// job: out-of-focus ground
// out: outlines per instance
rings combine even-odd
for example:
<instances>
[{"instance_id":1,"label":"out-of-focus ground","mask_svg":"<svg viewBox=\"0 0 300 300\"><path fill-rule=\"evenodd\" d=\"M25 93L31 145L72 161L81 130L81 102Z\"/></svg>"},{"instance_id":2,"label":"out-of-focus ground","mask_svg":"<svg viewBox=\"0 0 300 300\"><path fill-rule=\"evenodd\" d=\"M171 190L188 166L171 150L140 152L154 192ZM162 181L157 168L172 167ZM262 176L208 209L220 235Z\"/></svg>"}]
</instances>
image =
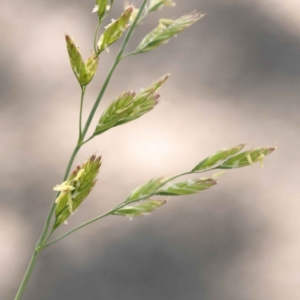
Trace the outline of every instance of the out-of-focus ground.
<instances>
[{"instance_id":1,"label":"out-of-focus ground","mask_svg":"<svg viewBox=\"0 0 300 300\"><path fill-rule=\"evenodd\" d=\"M59 233L64 232L110 208L125 198L133 188L158 175L174 174L191 168L202 159L221 148L247 142L249 147L277 145L278 151L267 158L265 169L256 167L229 171L218 186L205 193L189 197L171 198L167 205L146 218L139 218L132 221L118 217L111 217L80 231L42 253L24 296L24 300L80 300L84 299L131 300L296 300L300 299L300 187L300 2L296 0L207 0L189 1L177 0L177 7L167 9L149 18L137 31L130 45L131 50L147 32L155 26L158 17L177 17L194 9L206 12L206 17L166 45L152 52L124 60L114 76L96 115L100 116L104 108L125 89L144 87L165 73L171 72L172 76L161 92L162 98L155 110L138 120L107 132L82 148L76 160L78 164L95 152L103 155L103 163L97 185L91 195ZM70 68L63 35L65 31L74 36L85 57L90 53L97 16L90 14L94 4L93 0L14 1L2 0L0 14L0 141L1 179L0 228L0 300L13 299L41 230L54 194L52 188L61 181L66 164L77 139L79 96L80 90ZM119 43L102 55L97 75L88 90L85 102L85 119L118 49ZM111 16L116 18L121 11L121 1L115 1L115 8Z\"/></svg>"}]
</instances>

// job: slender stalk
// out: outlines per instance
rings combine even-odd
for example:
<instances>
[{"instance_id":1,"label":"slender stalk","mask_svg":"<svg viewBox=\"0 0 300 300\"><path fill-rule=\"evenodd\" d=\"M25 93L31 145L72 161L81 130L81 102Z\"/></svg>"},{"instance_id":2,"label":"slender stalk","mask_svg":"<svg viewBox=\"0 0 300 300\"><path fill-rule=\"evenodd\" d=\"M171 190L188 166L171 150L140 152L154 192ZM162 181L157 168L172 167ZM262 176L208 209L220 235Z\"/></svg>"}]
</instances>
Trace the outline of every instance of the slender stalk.
<instances>
[{"instance_id":1,"label":"slender stalk","mask_svg":"<svg viewBox=\"0 0 300 300\"><path fill-rule=\"evenodd\" d=\"M96 136L94 135L91 136L86 140L82 142L82 145L85 144L91 140Z\"/></svg>"},{"instance_id":2,"label":"slender stalk","mask_svg":"<svg viewBox=\"0 0 300 300\"><path fill-rule=\"evenodd\" d=\"M94 50L96 54L98 53L97 46L97 42L98 32L101 24L101 20L99 20L95 31L94 40Z\"/></svg>"},{"instance_id":3,"label":"slender stalk","mask_svg":"<svg viewBox=\"0 0 300 300\"><path fill-rule=\"evenodd\" d=\"M54 232L53 228L44 239L43 241L39 246L38 250L40 250L41 251L44 247L44 243L45 245L47 241L53 233Z\"/></svg>"},{"instance_id":4,"label":"slender stalk","mask_svg":"<svg viewBox=\"0 0 300 300\"><path fill-rule=\"evenodd\" d=\"M86 123L82 134L82 138L84 138L88 130L95 113L104 94L113 74L115 70L122 58L122 56L127 46L132 34L134 29L136 26L138 21L141 16L144 9L147 3L147 0L144 0L141 6L137 16L130 28L118 53L109 73L97 98L95 103L91 111Z\"/></svg>"},{"instance_id":5,"label":"slender stalk","mask_svg":"<svg viewBox=\"0 0 300 300\"><path fill-rule=\"evenodd\" d=\"M145 18L146 18L149 12L149 10L147 6L146 6L144 10L143 15L142 14L137 23L138 26Z\"/></svg>"},{"instance_id":6,"label":"slender stalk","mask_svg":"<svg viewBox=\"0 0 300 300\"><path fill-rule=\"evenodd\" d=\"M82 141L82 115L83 101L86 89L86 86L81 86L81 97L80 104L79 121L79 134L78 143L79 145Z\"/></svg>"},{"instance_id":7,"label":"slender stalk","mask_svg":"<svg viewBox=\"0 0 300 300\"><path fill-rule=\"evenodd\" d=\"M20 300L22 296L27 284L29 280L35 265L39 252L40 251L35 250L32 256L28 267L21 284L15 298L15 300Z\"/></svg>"},{"instance_id":8,"label":"slender stalk","mask_svg":"<svg viewBox=\"0 0 300 300\"><path fill-rule=\"evenodd\" d=\"M132 52L131 52L122 56L122 59L126 58L130 56L132 56L138 54L138 53L134 51Z\"/></svg>"},{"instance_id":9,"label":"slender stalk","mask_svg":"<svg viewBox=\"0 0 300 300\"><path fill-rule=\"evenodd\" d=\"M45 245L43 245L43 249L59 241L76 231L88 225L105 217L109 215L115 211L115 209L113 209L105 213L100 216L89 221L84 223L81 225L70 231L58 238L50 242ZM126 205L128 204L124 204L124 206ZM119 209L120 207L116 208Z\"/></svg>"},{"instance_id":10,"label":"slender stalk","mask_svg":"<svg viewBox=\"0 0 300 300\"><path fill-rule=\"evenodd\" d=\"M146 6L145 11L144 9L144 13L141 17L141 19L140 17L137 24L138 26L141 22L145 21L144 20L148 15L150 13L158 9L159 9L159 8L162 4L162 2L160 2L150 8Z\"/></svg>"}]
</instances>

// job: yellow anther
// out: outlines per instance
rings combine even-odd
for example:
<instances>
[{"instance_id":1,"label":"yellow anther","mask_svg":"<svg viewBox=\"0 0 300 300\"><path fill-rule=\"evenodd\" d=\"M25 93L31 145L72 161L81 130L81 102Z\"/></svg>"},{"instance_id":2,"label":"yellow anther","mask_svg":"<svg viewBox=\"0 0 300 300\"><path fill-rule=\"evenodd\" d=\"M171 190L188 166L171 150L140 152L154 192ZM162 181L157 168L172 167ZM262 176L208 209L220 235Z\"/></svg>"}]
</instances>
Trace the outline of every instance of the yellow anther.
<instances>
[{"instance_id":1,"label":"yellow anther","mask_svg":"<svg viewBox=\"0 0 300 300\"><path fill-rule=\"evenodd\" d=\"M66 192L64 191L74 190L75 188L71 185L67 184L69 183L68 181L64 181L62 184L58 185L57 185L52 189L55 191Z\"/></svg>"},{"instance_id":2,"label":"yellow anther","mask_svg":"<svg viewBox=\"0 0 300 300\"><path fill-rule=\"evenodd\" d=\"M248 161L251 166L253 165L253 162L251 157L250 154L249 155L248 153L246 157Z\"/></svg>"},{"instance_id":3,"label":"yellow anther","mask_svg":"<svg viewBox=\"0 0 300 300\"><path fill-rule=\"evenodd\" d=\"M263 154L261 154L257 159L260 163L261 168L265 167L264 166L264 161L265 155Z\"/></svg>"},{"instance_id":4,"label":"yellow anther","mask_svg":"<svg viewBox=\"0 0 300 300\"><path fill-rule=\"evenodd\" d=\"M78 181L82 176L85 172L85 169L83 168L79 170L74 180L74 181Z\"/></svg>"},{"instance_id":5,"label":"yellow anther","mask_svg":"<svg viewBox=\"0 0 300 300\"><path fill-rule=\"evenodd\" d=\"M212 178L215 179L219 178L219 177L224 175L224 174L227 172L224 171L220 172L213 174Z\"/></svg>"}]
</instances>

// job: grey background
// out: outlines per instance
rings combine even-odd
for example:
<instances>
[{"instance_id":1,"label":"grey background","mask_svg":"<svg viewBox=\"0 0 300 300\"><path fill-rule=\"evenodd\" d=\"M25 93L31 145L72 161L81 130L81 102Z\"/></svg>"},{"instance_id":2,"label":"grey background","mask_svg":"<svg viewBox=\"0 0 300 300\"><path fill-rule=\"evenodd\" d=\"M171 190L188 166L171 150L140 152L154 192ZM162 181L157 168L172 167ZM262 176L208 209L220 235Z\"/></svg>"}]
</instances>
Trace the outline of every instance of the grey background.
<instances>
[{"instance_id":1,"label":"grey background","mask_svg":"<svg viewBox=\"0 0 300 300\"><path fill-rule=\"evenodd\" d=\"M58 230L58 235L103 212L120 202L137 186L155 176L175 174L189 169L202 159L223 147L244 143L251 147L277 145L278 151L266 159L266 167L260 170L259 166L231 171L221 178L218 186L204 193L189 197L171 198L167 205L146 218L139 218L129 222L126 218L111 217L82 230L62 241L41 254L23 300L73 299L187 300L296 300L300 298L299 144L300 40L300 5L298 0L209 0L187 1L177 0L177 6L152 15L136 32L129 48L133 49L144 35L154 27L159 17L177 17L195 9L206 13L205 18L161 48L147 54L126 59L119 65L96 116L125 89L145 87L165 73L171 72L172 76L161 92L162 98L155 110L138 120L107 132L82 148L76 160L78 164L95 152L104 156L97 186L69 223ZM70 68L63 35L65 31L74 37L84 56L89 56L97 17L91 13L95 1L38 1L2 0L0 14L1 53L0 58L0 157L1 161L0 244L0 300L13 299L26 267L32 250L40 233L54 194L52 187L60 183L66 165L77 138L77 125L80 90ZM119 43L102 55L97 75L87 91L84 114L86 118L118 49ZM117 18L122 8L122 1L116 1L111 17Z\"/></svg>"}]
</instances>

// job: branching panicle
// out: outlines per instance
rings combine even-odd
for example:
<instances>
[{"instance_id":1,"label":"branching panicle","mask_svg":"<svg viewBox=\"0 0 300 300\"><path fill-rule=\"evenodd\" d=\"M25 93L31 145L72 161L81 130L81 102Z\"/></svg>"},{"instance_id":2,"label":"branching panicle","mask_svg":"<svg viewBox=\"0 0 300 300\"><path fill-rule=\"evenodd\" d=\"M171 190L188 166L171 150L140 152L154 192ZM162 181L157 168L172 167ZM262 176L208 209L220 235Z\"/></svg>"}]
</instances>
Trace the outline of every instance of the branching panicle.
<instances>
[{"instance_id":1,"label":"branching panicle","mask_svg":"<svg viewBox=\"0 0 300 300\"><path fill-rule=\"evenodd\" d=\"M150 51L165 43L203 17L203 14L194 12L183 16L175 20L165 19L160 19L158 27L145 36L134 52L124 55L126 49L134 30L147 16L149 12L154 12L167 6L176 6L172 0L143 0L140 10L129 4L118 19L114 20L106 27L98 40L98 32L103 21L111 11L114 0L96 0L96 5L93 12L97 13L98 21L94 36L94 51L88 59L84 61L75 42L69 35L65 36L71 67L81 87L81 97L79 113L79 138L68 163L62 183L53 188L57 192L46 221L44 229L37 243L27 270L14 300L20 300L30 277L39 253L45 248L55 243L69 235L107 216L123 216L131 218L147 215L166 203L166 199L153 200L153 197L183 196L198 193L209 189L217 184L216 179L225 173L220 172L208 178L199 178L199 173L205 172L217 169L231 169L250 166L257 162L263 166L264 158L275 150L274 146L252 149L241 152L245 145L243 144L221 150L198 163L191 171L185 172L169 178L159 177L151 180L135 189L126 199L109 211L90 220L71 230L55 240L48 242L54 231L68 219L87 197L95 185L101 164L101 157L92 156L69 174L75 158L83 145L96 136L112 128L132 121L151 111L157 104L160 96L157 92L169 78L168 74L162 77L140 92L132 91L124 92L105 109L101 116L93 134L90 138L85 139L96 112L114 72L119 63L127 56ZM87 86L93 79L99 63L99 58L103 51L120 39L128 27L124 40L104 83L86 121L84 128L82 130L82 118L83 102ZM191 176L188 180L177 182L175 181L182 176ZM196 175L197 179L191 178Z\"/></svg>"}]
</instances>

